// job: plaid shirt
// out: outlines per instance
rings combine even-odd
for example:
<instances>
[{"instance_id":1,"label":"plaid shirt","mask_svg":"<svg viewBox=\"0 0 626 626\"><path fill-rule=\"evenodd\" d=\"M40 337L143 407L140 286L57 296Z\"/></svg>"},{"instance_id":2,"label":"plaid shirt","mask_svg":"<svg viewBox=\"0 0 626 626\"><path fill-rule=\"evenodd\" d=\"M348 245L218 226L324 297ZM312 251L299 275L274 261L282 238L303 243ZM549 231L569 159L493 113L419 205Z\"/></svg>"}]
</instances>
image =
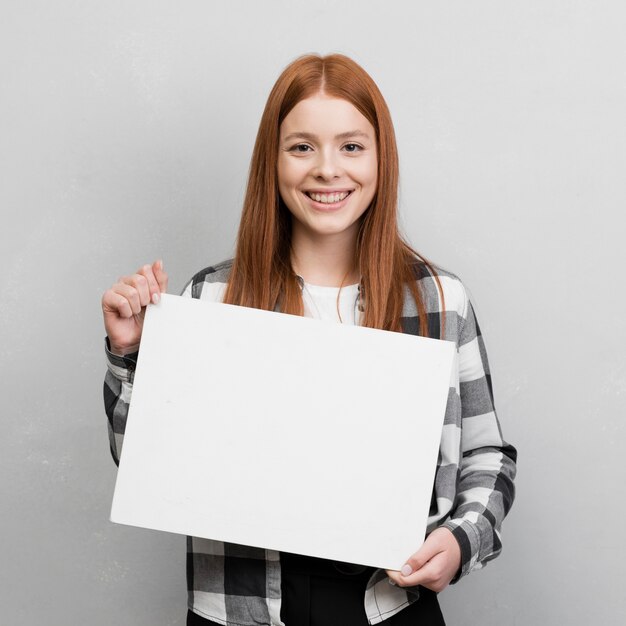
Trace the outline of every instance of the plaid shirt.
<instances>
[{"instance_id":1,"label":"plaid shirt","mask_svg":"<svg viewBox=\"0 0 626 626\"><path fill-rule=\"evenodd\" d=\"M443 526L451 530L460 544L462 564L453 583L470 572L481 568L501 552L500 526L513 501L516 466L516 449L504 441L494 407L491 380L484 344L474 312L464 287L455 275L437 269L445 297L445 339L456 343L458 351L458 371L450 388L443 427L427 531ZM187 538L187 577L190 609L203 617L225 625L280 626L281 580L279 552L192 537ZM104 385L104 396L112 457L119 463L137 355L115 356L107 350L108 368ZM368 582L364 598L365 609L370 624L380 623L419 598L419 587L405 588L390 585L384 570L376 570ZM183 296L214 301L221 299L233 261L227 261L197 273L185 287ZM420 264L416 268L426 305L430 337L440 338L441 302L436 283L427 269ZM402 319L403 333L418 334L417 310L407 288Z\"/></svg>"}]
</instances>

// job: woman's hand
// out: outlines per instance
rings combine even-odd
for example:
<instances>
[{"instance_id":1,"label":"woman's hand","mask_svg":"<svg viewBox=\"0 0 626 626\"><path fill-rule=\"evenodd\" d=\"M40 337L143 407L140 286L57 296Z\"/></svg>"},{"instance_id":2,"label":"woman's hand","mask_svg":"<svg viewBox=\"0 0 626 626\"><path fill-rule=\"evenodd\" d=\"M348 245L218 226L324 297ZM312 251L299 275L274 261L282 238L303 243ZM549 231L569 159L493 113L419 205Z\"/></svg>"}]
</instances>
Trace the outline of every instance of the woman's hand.
<instances>
[{"instance_id":1,"label":"woman's hand","mask_svg":"<svg viewBox=\"0 0 626 626\"><path fill-rule=\"evenodd\" d=\"M387 570L387 574L392 582L401 587L420 585L439 593L447 586L457 573L461 565L461 555L460 546L451 531L441 526L429 534L421 548L407 560L401 571Z\"/></svg>"},{"instance_id":2,"label":"woman's hand","mask_svg":"<svg viewBox=\"0 0 626 626\"><path fill-rule=\"evenodd\" d=\"M160 299L160 294L166 292L168 277L163 268L162 261L158 260L151 265L144 265L136 273L129 276L124 276L102 295L102 305L105 327L112 353L122 355L138 351L142 331L145 309L148 303L158 303Z\"/></svg>"}]
</instances>

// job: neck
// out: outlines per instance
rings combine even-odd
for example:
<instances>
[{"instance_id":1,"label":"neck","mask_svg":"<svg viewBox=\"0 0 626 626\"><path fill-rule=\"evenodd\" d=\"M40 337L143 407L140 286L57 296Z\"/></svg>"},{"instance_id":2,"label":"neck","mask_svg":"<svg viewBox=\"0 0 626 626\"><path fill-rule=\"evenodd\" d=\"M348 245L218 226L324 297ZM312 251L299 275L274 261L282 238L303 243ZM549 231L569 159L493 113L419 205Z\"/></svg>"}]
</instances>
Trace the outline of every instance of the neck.
<instances>
[{"instance_id":1,"label":"neck","mask_svg":"<svg viewBox=\"0 0 626 626\"><path fill-rule=\"evenodd\" d=\"M306 233L295 226L292 231L292 266L295 272L307 282L315 285L337 287L356 283L359 279L359 274L355 265L356 233L347 232L330 235L318 235Z\"/></svg>"}]
</instances>

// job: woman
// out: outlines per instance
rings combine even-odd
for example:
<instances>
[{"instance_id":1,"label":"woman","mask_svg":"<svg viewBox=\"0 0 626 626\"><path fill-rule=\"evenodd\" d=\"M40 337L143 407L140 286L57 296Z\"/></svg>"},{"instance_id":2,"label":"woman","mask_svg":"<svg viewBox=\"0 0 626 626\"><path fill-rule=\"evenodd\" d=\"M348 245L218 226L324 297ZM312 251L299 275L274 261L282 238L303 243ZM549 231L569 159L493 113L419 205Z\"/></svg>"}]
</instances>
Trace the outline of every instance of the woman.
<instances>
[{"instance_id":1,"label":"woman","mask_svg":"<svg viewBox=\"0 0 626 626\"><path fill-rule=\"evenodd\" d=\"M408 558L400 573L188 537L188 567L189 605L188 624L314 624L351 626L384 621L389 624L444 624L435 594L500 553L500 526L513 501L516 451L502 439L493 404L489 372L480 331L462 283L453 275L435 268L403 242L397 227L398 160L393 127L387 106L375 83L357 63L341 55L301 57L287 67L276 82L264 110L254 150L234 259L198 272L182 291L186 296L455 341L459 356L458 380L449 394L426 540L418 552ZM145 307L167 289L167 276L160 260L123 278L102 296L109 369L105 384L105 399L113 458L119 459Z\"/></svg>"}]
</instances>

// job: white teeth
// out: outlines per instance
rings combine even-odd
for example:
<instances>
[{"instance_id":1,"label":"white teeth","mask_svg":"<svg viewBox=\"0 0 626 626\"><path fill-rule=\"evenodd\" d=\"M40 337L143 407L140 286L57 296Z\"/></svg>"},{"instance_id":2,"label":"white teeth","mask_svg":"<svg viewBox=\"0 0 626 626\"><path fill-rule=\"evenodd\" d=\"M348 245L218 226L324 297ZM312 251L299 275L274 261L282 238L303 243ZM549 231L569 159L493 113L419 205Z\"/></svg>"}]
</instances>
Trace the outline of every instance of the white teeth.
<instances>
[{"instance_id":1,"label":"white teeth","mask_svg":"<svg viewBox=\"0 0 626 626\"><path fill-rule=\"evenodd\" d=\"M308 194L311 198L318 202L325 203L335 203L340 201L346 198L349 194L349 192L340 192L328 194L310 193Z\"/></svg>"}]
</instances>

